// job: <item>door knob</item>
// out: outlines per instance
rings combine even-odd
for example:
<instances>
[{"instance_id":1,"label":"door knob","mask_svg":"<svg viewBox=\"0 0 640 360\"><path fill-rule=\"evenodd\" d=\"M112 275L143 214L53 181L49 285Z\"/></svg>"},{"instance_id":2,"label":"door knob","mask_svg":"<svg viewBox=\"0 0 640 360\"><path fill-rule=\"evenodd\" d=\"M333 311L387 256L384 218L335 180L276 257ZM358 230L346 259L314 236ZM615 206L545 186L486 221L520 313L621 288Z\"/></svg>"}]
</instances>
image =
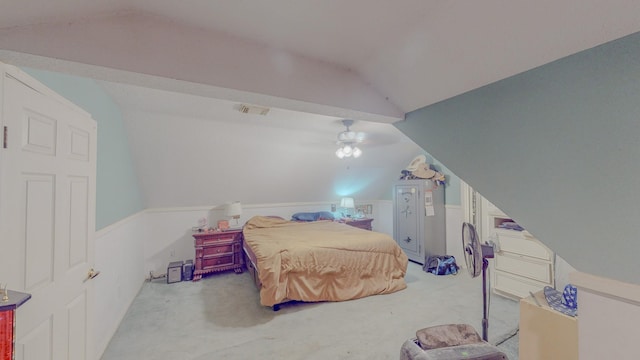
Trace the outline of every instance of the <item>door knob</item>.
<instances>
[{"instance_id":1,"label":"door knob","mask_svg":"<svg viewBox=\"0 0 640 360\"><path fill-rule=\"evenodd\" d=\"M96 271L92 268L90 268L87 274L87 278L85 278L83 282L85 282L92 279L96 277L100 274L100 271Z\"/></svg>"}]
</instances>

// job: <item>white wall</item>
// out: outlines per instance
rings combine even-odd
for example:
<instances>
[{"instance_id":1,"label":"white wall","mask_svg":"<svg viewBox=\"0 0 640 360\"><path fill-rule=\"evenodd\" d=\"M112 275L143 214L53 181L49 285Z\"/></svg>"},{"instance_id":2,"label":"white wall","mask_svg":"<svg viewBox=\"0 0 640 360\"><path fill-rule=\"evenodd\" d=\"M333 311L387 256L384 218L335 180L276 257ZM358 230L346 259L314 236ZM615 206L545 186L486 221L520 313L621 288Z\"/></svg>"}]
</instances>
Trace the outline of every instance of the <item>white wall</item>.
<instances>
[{"instance_id":1,"label":"white wall","mask_svg":"<svg viewBox=\"0 0 640 360\"><path fill-rule=\"evenodd\" d=\"M224 218L223 206L212 206L208 207L168 208L148 209L109 226L96 233L96 259L95 268L102 273L94 280L96 292L94 335L96 340L95 347L96 358L100 358L125 315L130 305L137 295L143 283L152 270L156 276L166 273L167 266L170 261L193 259L194 255L192 228L196 227L200 218L205 217L211 225ZM274 215L289 219L294 212L330 211L332 202L322 202L266 204L245 204L238 224L242 224L255 215ZM458 263L462 260L460 230L462 222L462 208L458 206L446 206L447 253L456 256ZM364 204L373 204L373 230L393 235L393 208L391 200L380 201L357 201L355 205Z\"/></svg>"},{"instance_id":2,"label":"white wall","mask_svg":"<svg viewBox=\"0 0 640 360\"><path fill-rule=\"evenodd\" d=\"M144 266L147 277L152 270L156 274L162 274L166 273L168 263L172 261L194 259L193 235L193 228L198 226L198 220L203 217L207 219L210 226L215 227L218 220L224 219L224 205L213 205L206 207L163 208L146 210L146 220L148 228L148 235L144 240ZM243 213L238 221L239 227L254 216L263 215L280 216L288 220L295 212L330 211L332 202L309 202L304 203L254 204L243 204ZM234 222L230 219L230 225L234 228Z\"/></svg>"},{"instance_id":3,"label":"white wall","mask_svg":"<svg viewBox=\"0 0 640 360\"><path fill-rule=\"evenodd\" d=\"M96 233L95 246L95 269L101 272L93 281L95 288L94 321L95 359L99 359L119 325L130 305L138 293L145 277L143 263L144 256L143 245L144 239L148 237L146 216L143 211L102 229Z\"/></svg>"},{"instance_id":4,"label":"white wall","mask_svg":"<svg viewBox=\"0 0 640 360\"><path fill-rule=\"evenodd\" d=\"M462 267L466 267L462 243L462 225L464 221L463 208L462 206L452 205L445 205L446 217L446 245L447 255L453 255L455 258L458 266Z\"/></svg>"},{"instance_id":5,"label":"white wall","mask_svg":"<svg viewBox=\"0 0 640 360\"><path fill-rule=\"evenodd\" d=\"M638 325L640 321L640 286L599 277L584 273L575 272L570 275L571 280L578 288L578 309L579 359L584 360L615 359L638 359Z\"/></svg>"},{"instance_id":6,"label":"white wall","mask_svg":"<svg viewBox=\"0 0 640 360\"><path fill-rule=\"evenodd\" d=\"M146 277L152 270L156 275L166 273L168 262L175 261L193 259L194 255L193 240L193 228L198 225L198 219L206 217L210 225L215 226L217 220L224 219L223 206L151 209L145 212L148 235L143 241L144 245L144 268ZM288 219L296 212L330 211L332 202L311 202L307 203L257 204L243 204L243 212L238 224L243 224L253 216L264 215L275 215ZM462 207L458 206L445 205L447 254L455 256L459 265L464 266L464 260L461 243ZM391 201L384 200L380 201L357 201L356 204L373 204L373 220L372 224L373 230L393 236L393 207Z\"/></svg>"},{"instance_id":7,"label":"white wall","mask_svg":"<svg viewBox=\"0 0 640 360\"><path fill-rule=\"evenodd\" d=\"M207 204L218 204L235 200L257 204L269 204L283 202L315 202L349 196L359 199L383 199L390 196L390 185L411 160L423 151L390 124L357 122L353 127L353 131L363 131L374 140L362 145L363 155L357 159L338 159L335 154L337 134L346 129L337 118L304 116L308 121L301 121L301 114L273 109L265 116L242 114L234 108L237 104L227 103L215 108L215 113L179 116L168 112L125 111L125 124L134 162L146 208L191 207ZM188 98L163 93L159 98L169 102L175 97L186 102Z\"/></svg>"},{"instance_id":8,"label":"white wall","mask_svg":"<svg viewBox=\"0 0 640 360\"><path fill-rule=\"evenodd\" d=\"M570 278L570 274L577 270L567 262L561 257L556 254L554 263L555 267L554 276L555 274L555 285L556 289L562 291L567 284L571 283Z\"/></svg>"},{"instance_id":9,"label":"white wall","mask_svg":"<svg viewBox=\"0 0 640 360\"><path fill-rule=\"evenodd\" d=\"M390 200L382 200L377 202L376 206L374 208L374 220L372 223L372 227L374 231L385 233L392 237L393 237L393 202Z\"/></svg>"}]
</instances>

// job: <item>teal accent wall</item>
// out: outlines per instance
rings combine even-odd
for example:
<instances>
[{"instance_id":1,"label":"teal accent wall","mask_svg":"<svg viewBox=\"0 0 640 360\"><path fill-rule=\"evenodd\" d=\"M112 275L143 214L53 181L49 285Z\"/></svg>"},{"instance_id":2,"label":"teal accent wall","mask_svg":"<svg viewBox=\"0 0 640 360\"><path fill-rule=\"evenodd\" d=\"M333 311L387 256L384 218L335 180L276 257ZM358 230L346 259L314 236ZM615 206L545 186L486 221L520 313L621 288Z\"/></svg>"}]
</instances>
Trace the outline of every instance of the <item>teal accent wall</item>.
<instances>
[{"instance_id":1,"label":"teal accent wall","mask_svg":"<svg viewBox=\"0 0 640 360\"><path fill-rule=\"evenodd\" d=\"M427 152L424 152L428 164L431 164L431 167L437 171L445 175L446 179L445 190L445 205L461 206L461 195L460 190L461 183L460 178L444 165Z\"/></svg>"},{"instance_id":2,"label":"teal accent wall","mask_svg":"<svg viewBox=\"0 0 640 360\"><path fill-rule=\"evenodd\" d=\"M434 159L432 163L434 169L446 176L445 195L445 205L461 206L461 195L460 190L461 182L459 177L457 176L449 169L437 160ZM429 159L429 155L427 155L427 159Z\"/></svg>"},{"instance_id":3,"label":"teal accent wall","mask_svg":"<svg viewBox=\"0 0 640 360\"><path fill-rule=\"evenodd\" d=\"M94 80L80 77L29 68L23 68L23 70L56 92L90 113L97 124L97 148L96 231L138 212L144 209L129 148L122 115L119 108L108 95Z\"/></svg>"},{"instance_id":4,"label":"teal accent wall","mask_svg":"<svg viewBox=\"0 0 640 360\"><path fill-rule=\"evenodd\" d=\"M631 35L573 55L407 114L406 120L394 124L401 131L453 171L490 201L508 214L579 271L632 283L640 283L640 245L637 222L640 217L640 191L637 183L640 178L640 33ZM615 259L615 266L603 266L603 258Z\"/></svg>"}]
</instances>

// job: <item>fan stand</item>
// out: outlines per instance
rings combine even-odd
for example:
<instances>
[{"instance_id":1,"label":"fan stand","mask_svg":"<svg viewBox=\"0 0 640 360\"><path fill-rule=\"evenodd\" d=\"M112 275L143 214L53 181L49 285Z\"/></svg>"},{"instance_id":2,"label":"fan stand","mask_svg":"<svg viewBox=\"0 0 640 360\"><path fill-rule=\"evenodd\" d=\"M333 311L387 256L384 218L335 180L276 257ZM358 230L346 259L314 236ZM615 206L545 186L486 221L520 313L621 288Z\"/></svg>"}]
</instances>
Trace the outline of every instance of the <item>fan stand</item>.
<instances>
[{"instance_id":1,"label":"fan stand","mask_svg":"<svg viewBox=\"0 0 640 360\"><path fill-rule=\"evenodd\" d=\"M465 262L473 279L479 275L478 267L480 258L478 255L481 255L482 261L482 265L481 269L482 273L483 312L482 327L482 339L488 342L488 319L489 307L487 287L487 272L489 265L488 258L494 258L494 253L492 245L481 244L474 226L472 224L465 222L462 228L462 240L465 253Z\"/></svg>"},{"instance_id":2,"label":"fan stand","mask_svg":"<svg viewBox=\"0 0 640 360\"><path fill-rule=\"evenodd\" d=\"M483 278L483 308L482 331L482 337L484 341L488 341L488 325L489 327L488 318L487 283L486 270L488 267L489 263L487 259L483 257L483 266L482 270Z\"/></svg>"},{"instance_id":3,"label":"fan stand","mask_svg":"<svg viewBox=\"0 0 640 360\"><path fill-rule=\"evenodd\" d=\"M483 308L482 331L482 337L484 341L488 341L488 310L489 312L488 305L487 280L487 271L489 264L488 258L494 258L493 246L481 244L483 263L482 267L483 287Z\"/></svg>"}]
</instances>

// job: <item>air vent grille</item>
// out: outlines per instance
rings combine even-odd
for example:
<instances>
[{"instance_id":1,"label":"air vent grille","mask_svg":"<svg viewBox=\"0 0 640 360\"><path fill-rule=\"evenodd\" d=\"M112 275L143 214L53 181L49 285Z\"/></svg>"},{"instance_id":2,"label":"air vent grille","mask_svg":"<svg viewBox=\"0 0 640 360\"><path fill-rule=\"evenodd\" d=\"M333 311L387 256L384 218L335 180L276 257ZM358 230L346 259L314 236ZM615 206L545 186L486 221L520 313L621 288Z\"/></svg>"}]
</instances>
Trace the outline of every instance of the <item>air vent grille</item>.
<instances>
[{"instance_id":1,"label":"air vent grille","mask_svg":"<svg viewBox=\"0 0 640 360\"><path fill-rule=\"evenodd\" d=\"M266 107L257 106L253 105L241 104L239 108L240 113L250 114L267 115L270 109Z\"/></svg>"}]
</instances>

